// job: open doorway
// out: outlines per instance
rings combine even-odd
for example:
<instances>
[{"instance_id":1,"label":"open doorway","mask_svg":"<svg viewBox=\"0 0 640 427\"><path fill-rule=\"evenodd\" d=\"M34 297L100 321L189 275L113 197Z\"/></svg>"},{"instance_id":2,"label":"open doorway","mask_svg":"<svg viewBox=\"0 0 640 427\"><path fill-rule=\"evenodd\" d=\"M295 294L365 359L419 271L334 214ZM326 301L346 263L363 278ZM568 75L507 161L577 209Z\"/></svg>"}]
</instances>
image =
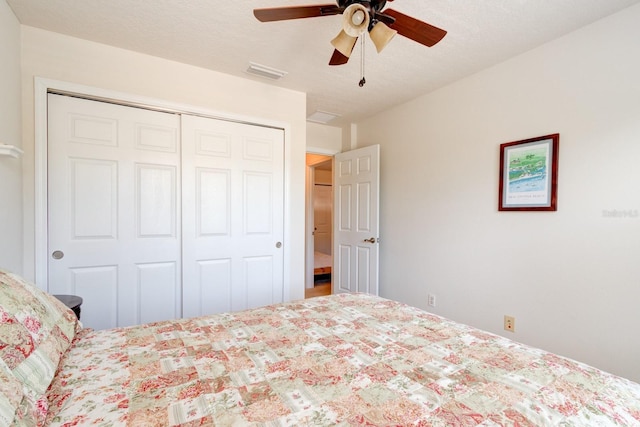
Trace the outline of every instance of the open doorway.
<instances>
[{"instance_id":1,"label":"open doorway","mask_svg":"<svg viewBox=\"0 0 640 427\"><path fill-rule=\"evenodd\" d=\"M331 294L331 285L333 257L332 253L333 207L333 157L323 155L307 154L307 267L307 283L305 291L306 298Z\"/></svg>"}]
</instances>

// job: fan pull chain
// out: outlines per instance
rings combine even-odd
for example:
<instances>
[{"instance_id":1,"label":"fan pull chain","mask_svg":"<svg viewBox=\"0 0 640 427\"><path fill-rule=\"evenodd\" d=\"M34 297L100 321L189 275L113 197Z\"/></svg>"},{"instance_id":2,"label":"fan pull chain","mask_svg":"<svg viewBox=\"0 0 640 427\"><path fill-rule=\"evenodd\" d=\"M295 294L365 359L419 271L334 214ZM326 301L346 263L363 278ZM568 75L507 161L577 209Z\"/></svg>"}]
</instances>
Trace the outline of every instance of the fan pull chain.
<instances>
[{"instance_id":1,"label":"fan pull chain","mask_svg":"<svg viewBox=\"0 0 640 427\"><path fill-rule=\"evenodd\" d=\"M361 74L362 78L359 82L359 86L362 87L366 84L365 74L365 37L360 37L361 43Z\"/></svg>"}]
</instances>

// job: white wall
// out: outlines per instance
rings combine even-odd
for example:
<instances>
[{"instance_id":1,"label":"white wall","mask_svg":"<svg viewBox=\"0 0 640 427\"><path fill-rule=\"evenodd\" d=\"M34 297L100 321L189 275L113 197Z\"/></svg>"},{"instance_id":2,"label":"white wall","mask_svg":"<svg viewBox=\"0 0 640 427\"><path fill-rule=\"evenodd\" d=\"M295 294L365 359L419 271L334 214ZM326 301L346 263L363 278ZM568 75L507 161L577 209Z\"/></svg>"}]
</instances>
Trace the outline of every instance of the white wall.
<instances>
[{"instance_id":1,"label":"white wall","mask_svg":"<svg viewBox=\"0 0 640 427\"><path fill-rule=\"evenodd\" d=\"M26 276L33 279L34 270L34 77L40 77L126 93L251 118L265 119L288 125L291 130L291 142L286 148L285 191L288 202L285 219L290 227L290 247L286 248L290 269L289 281L291 285L290 298L304 298L304 193L306 134L306 97L304 93L292 91L187 65L37 29L22 26L22 69L25 165L24 176L25 185L24 202L25 210L24 253Z\"/></svg>"},{"instance_id":2,"label":"white wall","mask_svg":"<svg viewBox=\"0 0 640 427\"><path fill-rule=\"evenodd\" d=\"M640 382L640 92L640 5L636 5L555 41L433 93L383 113L384 121L375 116L358 124L358 146L381 144L381 236L380 295L427 308L427 294L435 294L438 302L433 312L579 360ZM558 212L498 212L499 144L560 132ZM516 317L515 334L501 330L505 313ZM622 216L607 216L605 211L619 211Z\"/></svg>"},{"instance_id":3,"label":"white wall","mask_svg":"<svg viewBox=\"0 0 640 427\"><path fill-rule=\"evenodd\" d=\"M21 147L22 143L21 138L20 45L20 24L5 0L0 0L0 143ZM0 268L21 273L23 268L22 259L22 160L0 156Z\"/></svg>"},{"instance_id":4,"label":"white wall","mask_svg":"<svg viewBox=\"0 0 640 427\"><path fill-rule=\"evenodd\" d=\"M342 129L338 127L334 127L310 122L307 122L307 151L313 153L332 155L340 152L342 147Z\"/></svg>"}]
</instances>

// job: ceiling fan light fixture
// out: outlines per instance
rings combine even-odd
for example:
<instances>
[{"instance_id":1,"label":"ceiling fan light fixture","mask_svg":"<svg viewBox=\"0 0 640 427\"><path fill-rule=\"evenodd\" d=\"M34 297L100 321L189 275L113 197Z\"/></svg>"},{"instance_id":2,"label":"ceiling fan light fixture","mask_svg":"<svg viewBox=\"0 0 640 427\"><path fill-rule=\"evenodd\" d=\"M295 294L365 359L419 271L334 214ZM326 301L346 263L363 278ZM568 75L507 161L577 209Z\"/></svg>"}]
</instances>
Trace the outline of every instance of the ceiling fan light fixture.
<instances>
[{"instance_id":1,"label":"ceiling fan light fixture","mask_svg":"<svg viewBox=\"0 0 640 427\"><path fill-rule=\"evenodd\" d=\"M354 3L346 8L343 13L343 29L350 37L357 37L365 32L368 28L370 19L368 10L362 5L358 3Z\"/></svg>"},{"instance_id":2,"label":"ceiling fan light fixture","mask_svg":"<svg viewBox=\"0 0 640 427\"><path fill-rule=\"evenodd\" d=\"M351 17L351 22L354 26L358 26L362 25L365 20L365 12L359 9L354 12Z\"/></svg>"},{"instance_id":3,"label":"ceiling fan light fixture","mask_svg":"<svg viewBox=\"0 0 640 427\"><path fill-rule=\"evenodd\" d=\"M397 33L397 30L392 29L382 22L377 22L373 27L370 32L370 37L376 48L378 53L380 53Z\"/></svg>"},{"instance_id":4,"label":"ceiling fan light fixture","mask_svg":"<svg viewBox=\"0 0 640 427\"><path fill-rule=\"evenodd\" d=\"M340 32L331 42L335 49L348 58L351 54L356 43L358 37L353 37L348 34L342 29Z\"/></svg>"},{"instance_id":5,"label":"ceiling fan light fixture","mask_svg":"<svg viewBox=\"0 0 640 427\"><path fill-rule=\"evenodd\" d=\"M386 3L394 0L337 0L337 4L321 4L254 9L254 14L259 21L263 22L280 21L338 15L342 14L342 32L330 42L335 48L329 62L330 66L346 64L359 37L368 31L379 54L395 35L399 34L422 45L430 47L440 42L447 33L447 31L392 9L385 9ZM362 50L364 59L364 50L365 42L362 38ZM378 21L382 21L390 25L385 24Z\"/></svg>"}]
</instances>

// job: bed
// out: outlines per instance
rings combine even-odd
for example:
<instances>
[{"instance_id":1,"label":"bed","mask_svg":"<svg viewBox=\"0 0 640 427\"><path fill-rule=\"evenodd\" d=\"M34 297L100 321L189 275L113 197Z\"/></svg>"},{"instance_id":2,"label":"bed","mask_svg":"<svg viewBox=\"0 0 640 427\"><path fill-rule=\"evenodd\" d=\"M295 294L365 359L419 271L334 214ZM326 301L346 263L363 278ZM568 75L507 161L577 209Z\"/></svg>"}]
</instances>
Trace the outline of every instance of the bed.
<instances>
[{"instance_id":1,"label":"bed","mask_svg":"<svg viewBox=\"0 0 640 427\"><path fill-rule=\"evenodd\" d=\"M318 251L314 251L314 276L318 277L321 276L326 276L331 274L332 262L332 255L328 254Z\"/></svg>"},{"instance_id":2,"label":"bed","mask_svg":"<svg viewBox=\"0 0 640 427\"><path fill-rule=\"evenodd\" d=\"M586 365L439 317L400 303L365 294L344 294L273 305L246 311L98 331L82 329L72 312L43 292L14 275L0 272L0 293L2 324L0 331L0 397L0 425L97 426L585 426L640 426L640 385Z\"/></svg>"}]
</instances>

